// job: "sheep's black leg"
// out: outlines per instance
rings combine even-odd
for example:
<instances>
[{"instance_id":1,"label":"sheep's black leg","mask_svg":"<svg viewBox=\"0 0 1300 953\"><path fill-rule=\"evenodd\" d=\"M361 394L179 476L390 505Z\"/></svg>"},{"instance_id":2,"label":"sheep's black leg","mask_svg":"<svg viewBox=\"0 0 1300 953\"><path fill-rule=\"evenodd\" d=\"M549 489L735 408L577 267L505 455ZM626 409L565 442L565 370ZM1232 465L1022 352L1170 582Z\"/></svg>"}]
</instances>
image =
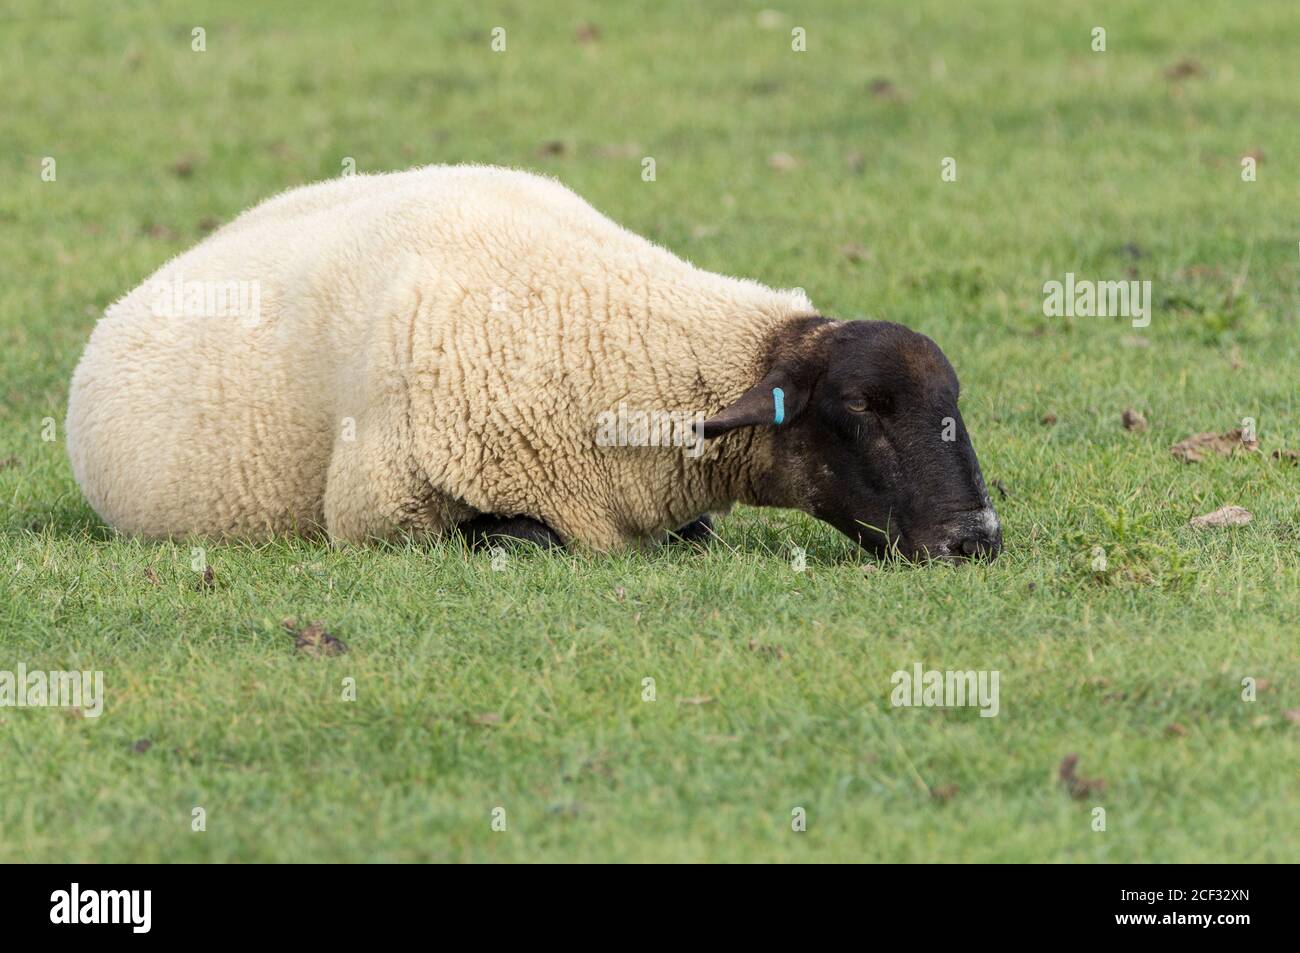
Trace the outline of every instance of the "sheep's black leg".
<instances>
[{"instance_id":1,"label":"sheep's black leg","mask_svg":"<svg viewBox=\"0 0 1300 953\"><path fill-rule=\"evenodd\" d=\"M459 525L458 529L463 533L472 548L481 549L497 545L509 545L528 542L543 549L563 549L563 542L557 534L542 522L524 516L506 517L484 514Z\"/></svg>"},{"instance_id":2,"label":"sheep's black leg","mask_svg":"<svg viewBox=\"0 0 1300 953\"><path fill-rule=\"evenodd\" d=\"M673 542L678 540L689 543L695 543L706 546L715 536L712 519L710 515L706 513L670 534L669 541Z\"/></svg>"}]
</instances>

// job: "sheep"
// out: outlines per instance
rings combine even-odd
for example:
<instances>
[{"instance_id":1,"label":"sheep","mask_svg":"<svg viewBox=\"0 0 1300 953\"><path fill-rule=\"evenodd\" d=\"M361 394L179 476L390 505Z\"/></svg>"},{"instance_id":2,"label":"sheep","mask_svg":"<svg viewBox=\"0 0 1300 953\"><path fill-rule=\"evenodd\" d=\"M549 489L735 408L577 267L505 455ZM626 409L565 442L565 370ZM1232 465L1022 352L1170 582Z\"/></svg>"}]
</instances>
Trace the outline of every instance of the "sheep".
<instances>
[{"instance_id":1,"label":"sheep","mask_svg":"<svg viewBox=\"0 0 1300 953\"><path fill-rule=\"evenodd\" d=\"M431 166L400 173L353 176L294 189L257 205L173 260L104 312L71 379L66 431L73 474L95 511L117 531L149 538L323 535L342 543L467 531L476 540L513 537L604 552L708 534L708 516L737 503L801 508L828 521L866 546L955 557L1000 546L1000 533L955 403L956 380L947 361L930 339L888 322L837 321L818 315L806 295L704 271L612 222L555 179L489 166ZM873 380L875 406L856 440L882 462L870 488L826 458L828 432L846 421L808 410L826 399L819 382L847 360ZM927 408L892 439L885 424L886 401L913 410ZM646 413L674 421L666 440L639 447ZM638 418L630 441L610 420L623 407ZM956 423L956 440L938 441L938 410ZM943 512L924 513L937 496L945 496Z\"/></svg>"}]
</instances>

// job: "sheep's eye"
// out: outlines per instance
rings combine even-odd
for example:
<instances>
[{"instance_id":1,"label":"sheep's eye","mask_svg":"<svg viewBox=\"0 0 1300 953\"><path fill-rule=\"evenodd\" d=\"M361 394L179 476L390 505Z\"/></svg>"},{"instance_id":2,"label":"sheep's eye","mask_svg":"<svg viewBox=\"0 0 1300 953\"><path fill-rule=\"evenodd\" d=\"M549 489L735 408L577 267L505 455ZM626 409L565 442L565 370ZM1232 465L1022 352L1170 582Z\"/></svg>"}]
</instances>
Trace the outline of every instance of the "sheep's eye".
<instances>
[{"instance_id":1,"label":"sheep's eye","mask_svg":"<svg viewBox=\"0 0 1300 953\"><path fill-rule=\"evenodd\" d=\"M845 407L851 412L857 414L865 413L867 409L867 401L860 399L854 399L846 402Z\"/></svg>"}]
</instances>

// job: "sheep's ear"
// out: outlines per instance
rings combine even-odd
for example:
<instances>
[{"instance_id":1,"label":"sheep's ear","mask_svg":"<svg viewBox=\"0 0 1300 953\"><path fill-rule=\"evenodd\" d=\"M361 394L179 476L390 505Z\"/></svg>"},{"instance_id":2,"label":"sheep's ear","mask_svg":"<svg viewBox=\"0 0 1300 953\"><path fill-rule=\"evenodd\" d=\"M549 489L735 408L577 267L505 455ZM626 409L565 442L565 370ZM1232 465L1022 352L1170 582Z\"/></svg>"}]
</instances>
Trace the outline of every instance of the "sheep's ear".
<instances>
[{"instance_id":1,"label":"sheep's ear","mask_svg":"<svg viewBox=\"0 0 1300 953\"><path fill-rule=\"evenodd\" d=\"M781 425L790 421L803 410L808 398L808 389L793 380L793 376L779 367L774 369L759 382L726 407L700 425L699 432L703 438L710 439L741 427Z\"/></svg>"}]
</instances>

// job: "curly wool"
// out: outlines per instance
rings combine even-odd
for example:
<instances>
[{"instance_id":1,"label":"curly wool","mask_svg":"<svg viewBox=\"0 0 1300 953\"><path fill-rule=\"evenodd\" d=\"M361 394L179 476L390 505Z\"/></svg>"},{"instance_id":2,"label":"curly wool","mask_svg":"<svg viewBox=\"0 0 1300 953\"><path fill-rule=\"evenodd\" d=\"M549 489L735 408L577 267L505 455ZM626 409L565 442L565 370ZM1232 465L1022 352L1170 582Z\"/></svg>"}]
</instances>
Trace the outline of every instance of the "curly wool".
<instances>
[{"instance_id":1,"label":"curly wool","mask_svg":"<svg viewBox=\"0 0 1300 953\"><path fill-rule=\"evenodd\" d=\"M545 522L568 542L600 550L640 545L701 515L753 497L755 477L771 462L763 427L714 439L697 458L677 447L608 447L596 441L599 416L618 407L713 414L763 377L764 341L786 320L813 312L805 296L703 271L617 225L554 180L513 170L474 166L433 167L392 174L350 177L295 189L261 203L177 258L105 311L73 376L67 420L68 446L75 477L95 510L118 531L149 537L200 535L252 537L323 530L340 541L441 533L479 513L529 516ZM211 288L246 289L242 306L213 314Z\"/></svg>"}]
</instances>

